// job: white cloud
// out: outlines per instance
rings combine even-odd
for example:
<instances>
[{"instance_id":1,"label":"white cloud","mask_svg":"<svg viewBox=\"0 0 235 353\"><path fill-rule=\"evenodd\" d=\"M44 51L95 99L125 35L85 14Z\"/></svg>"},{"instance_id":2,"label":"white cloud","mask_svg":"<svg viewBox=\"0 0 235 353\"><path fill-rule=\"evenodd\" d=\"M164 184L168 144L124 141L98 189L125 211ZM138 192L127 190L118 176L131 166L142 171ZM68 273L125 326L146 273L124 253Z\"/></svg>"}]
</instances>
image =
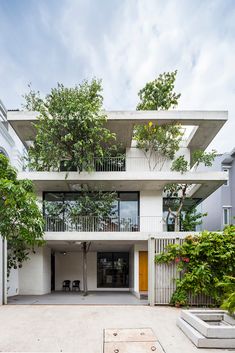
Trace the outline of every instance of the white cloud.
<instances>
[{"instance_id":1,"label":"white cloud","mask_svg":"<svg viewBox=\"0 0 235 353\"><path fill-rule=\"evenodd\" d=\"M148 81L154 79L160 72L178 69L176 88L182 94L179 109L229 109L229 121L215 140L212 147L220 151L231 150L234 146L233 132L235 127L235 102L234 98L235 86L235 73L234 69L235 55L235 6L233 1L213 0L209 1L161 0L93 1L62 0L53 2L40 1L36 9L31 7L25 17L18 20L29 22L22 29L23 38L22 47L23 60L19 60L19 53L10 48L2 48L0 59L0 71L1 75L0 96L11 106L17 105L26 83L32 80L34 87L45 92L58 81L68 85L77 83L84 78L99 77L103 79L105 105L106 109L135 109L138 98L136 93ZM1 34L8 29L3 24ZM4 14L0 14L0 19Z\"/></svg>"}]
</instances>

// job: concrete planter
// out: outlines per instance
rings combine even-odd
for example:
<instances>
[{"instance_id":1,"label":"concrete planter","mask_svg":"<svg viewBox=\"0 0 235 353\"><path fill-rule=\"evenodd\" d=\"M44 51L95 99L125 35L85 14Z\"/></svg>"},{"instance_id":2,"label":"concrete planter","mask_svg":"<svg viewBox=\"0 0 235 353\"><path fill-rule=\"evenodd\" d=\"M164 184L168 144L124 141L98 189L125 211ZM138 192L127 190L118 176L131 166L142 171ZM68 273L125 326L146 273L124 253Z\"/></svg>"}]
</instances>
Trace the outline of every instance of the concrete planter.
<instances>
[{"instance_id":1,"label":"concrete planter","mask_svg":"<svg viewBox=\"0 0 235 353\"><path fill-rule=\"evenodd\" d=\"M177 324L188 337L197 347L214 348L235 348L235 321L232 317L228 315L226 311L218 310L181 310L181 317L178 319Z\"/></svg>"}]
</instances>

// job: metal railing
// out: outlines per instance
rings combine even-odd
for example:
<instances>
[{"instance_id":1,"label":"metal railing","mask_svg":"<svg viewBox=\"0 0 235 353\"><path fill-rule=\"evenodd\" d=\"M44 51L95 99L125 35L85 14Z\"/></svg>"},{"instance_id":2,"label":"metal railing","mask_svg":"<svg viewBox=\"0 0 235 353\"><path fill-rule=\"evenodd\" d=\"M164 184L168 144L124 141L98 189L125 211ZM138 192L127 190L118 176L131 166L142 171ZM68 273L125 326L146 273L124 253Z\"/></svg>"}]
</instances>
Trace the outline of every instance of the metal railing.
<instances>
[{"instance_id":1,"label":"metal railing","mask_svg":"<svg viewBox=\"0 0 235 353\"><path fill-rule=\"evenodd\" d=\"M161 155L157 155L149 161L146 157L124 157L126 156L118 157L111 157L99 159L94 159L94 167L95 171L104 172L109 172L136 171L161 171L164 165L167 160L167 158Z\"/></svg>"},{"instance_id":2,"label":"metal railing","mask_svg":"<svg viewBox=\"0 0 235 353\"><path fill-rule=\"evenodd\" d=\"M162 228L163 218L160 216L145 216L125 218L115 217L110 217L104 218L93 216L79 216L73 219L63 219L63 217L58 217L44 216L45 222L45 231L48 232L89 232L137 232L141 231L145 232L154 231L160 231Z\"/></svg>"},{"instance_id":3,"label":"metal railing","mask_svg":"<svg viewBox=\"0 0 235 353\"><path fill-rule=\"evenodd\" d=\"M146 157L128 157L124 156L114 157L94 158L94 162L93 167L94 171L99 172L124 172L129 171L133 172L138 171L161 171L167 161L167 158L161 155L157 155L149 161ZM74 165L65 167L62 163L60 171L75 171L78 169ZM28 167L28 162L24 159L24 170L29 171L37 171ZM84 172L86 169L84 166Z\"/></svg>"}]
</instances>

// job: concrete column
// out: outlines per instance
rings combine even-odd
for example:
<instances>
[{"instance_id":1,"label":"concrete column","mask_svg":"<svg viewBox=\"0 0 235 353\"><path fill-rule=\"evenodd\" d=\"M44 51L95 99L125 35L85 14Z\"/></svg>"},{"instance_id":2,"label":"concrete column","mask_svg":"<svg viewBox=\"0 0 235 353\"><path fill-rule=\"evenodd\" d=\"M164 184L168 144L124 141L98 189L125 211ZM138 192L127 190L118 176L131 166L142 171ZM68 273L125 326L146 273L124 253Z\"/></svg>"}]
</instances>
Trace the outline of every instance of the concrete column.
<instances>
[{"instance_id":1,"label":"concrete column","mask_svg":"<svg viewBox=\"0 0 235 353\"><path fill-rule=\"evenodd\" d=\"M7 240L5 239L3 239L3 304L7 304Z\"/></svg>"},{"instance_id":2,"label":"concrete column","mask_svg":"<svg viewBox=\"0 0 235 353\"><path fill-rule=\"evenodd\" d=\"M156 242L154 237L149 237L148 242L148 301L150 306L154 306L155 304L155 264L154 260L155 254L155 242Z\"/></svg>"},{"instance_id":3,"label":"concrete column","mask_svg":"<svg viewBox=\"0 0 235 353\"><path fill-rule=\"evenodd\" d=\"M3 239L0 235L0 305L7 304L7 243L5 239Z\"/></svg>"}]
</instances>

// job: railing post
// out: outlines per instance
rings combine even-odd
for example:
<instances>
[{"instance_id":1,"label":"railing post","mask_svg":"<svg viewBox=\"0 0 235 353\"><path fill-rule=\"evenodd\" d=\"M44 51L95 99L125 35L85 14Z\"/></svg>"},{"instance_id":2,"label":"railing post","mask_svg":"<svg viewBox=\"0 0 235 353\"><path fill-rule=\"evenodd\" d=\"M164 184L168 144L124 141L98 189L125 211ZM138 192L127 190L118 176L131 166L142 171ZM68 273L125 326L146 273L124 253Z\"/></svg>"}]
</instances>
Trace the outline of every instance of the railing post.
<instances>
[{"instance_id":1,"label":"railing post","mask_svg":"<svg viewBox=\"0 0 235 353\"><path fill-rule=\"evenodd\" d=\"M155 264L154 260L155 254L155 245L156 241L154 237L150 236L148 240L148 301L150 306L154 306L155 304Z\"/></svg>"}]
</instances>

